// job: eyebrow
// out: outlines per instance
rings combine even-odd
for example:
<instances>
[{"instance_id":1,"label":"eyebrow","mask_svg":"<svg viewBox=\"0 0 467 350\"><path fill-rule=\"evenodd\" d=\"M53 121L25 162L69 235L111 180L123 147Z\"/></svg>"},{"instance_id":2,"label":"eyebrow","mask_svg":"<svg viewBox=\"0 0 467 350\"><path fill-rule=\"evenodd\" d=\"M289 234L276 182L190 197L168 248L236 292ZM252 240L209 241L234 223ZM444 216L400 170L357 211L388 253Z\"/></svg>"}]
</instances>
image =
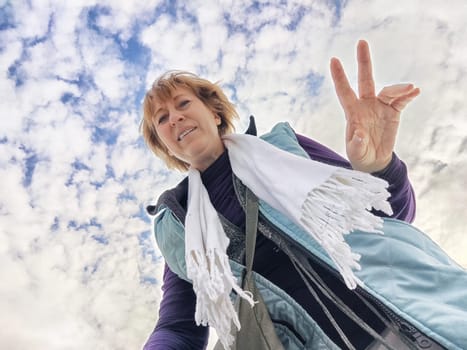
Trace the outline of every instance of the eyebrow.
<instances>
[{"instance_id":1,"label":"eyebrow","mask_svg":"<svg viewBox=\"0 0 467 350\"><path fill-rule=\"evenodd\" d=\"M183 93L179 93L181 94L176 95L170 98L172 98L172 100L175 100L181 96L185 94ZM154 116L157 116L158 112L162 109L163 109L163 107L159 107L154 113Z\"/></svg>"}]
</instances>

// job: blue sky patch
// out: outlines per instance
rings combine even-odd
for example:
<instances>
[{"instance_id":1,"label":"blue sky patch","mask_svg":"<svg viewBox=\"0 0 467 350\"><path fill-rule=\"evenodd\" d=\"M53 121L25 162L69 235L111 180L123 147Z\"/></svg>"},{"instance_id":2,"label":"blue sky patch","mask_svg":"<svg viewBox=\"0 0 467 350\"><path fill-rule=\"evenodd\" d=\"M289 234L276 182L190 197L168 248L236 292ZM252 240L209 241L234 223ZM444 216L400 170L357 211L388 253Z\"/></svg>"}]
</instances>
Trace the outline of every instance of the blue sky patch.
<instances>
[{"instance_id":1,"label":"blue sky patch","mask_svg":"<svg viewBox=\"0 0 467 350\"><path fill-rule=\"evenodd\" d=\"M93 128L92 137L92 142L95 143L99 143L103 142L108 145L113 145L115 144L119 134L119 130L118 129L114 129L104 128L98 126L94 126Z\"/></svg>"},{"instance_id":2,"label":"blue sky patch","mask_svg":"<svg viewBox=\"0 0 467 350\"><path fill-rule=\"evenodd\" d=\"M13 28L15 27L15 14L12 5L8 2L7 4L0 8L0 31Z\"/></svg>"},{"instance_id":3,"label":"blue sky patch","mask_svg":"<svg viewBox=\"0 0 467 350\"><path fill-rule=\"evenodd\" d=\"M38 161L38 158L36 154L31 154L25 159L25 163L26 169L24 174L23 185L27 188L31 183L34 172L35 167Z\"/></svg>"},{"instance_id":4,"label":"blue sky patch","mask_svg":"<svg viewBox=\"0 0 467 350\"><path fill-rule=\"evenodd\" d=\"M26 77L25 77L23 72L21 71L21 67L22 61L20 60L16 60L8 69L7 77L15 82L15 86L17 87L21 86L24 82Z\"/></svg>"},{"instance_id":5,"label":"blue sky patch","mask_svg":"<svg viewBox=\"0 0 467 350\"><path fill-rule=\"evenodd\" d=\"M306 8L303 6L299 6L296 10L296 12L294 13L290 22L287 26L287 29L291 31L295 31L297 27L300 23L303 17L305 16L306 12Z\"/></svg>"},{"instance_id":6,"label":"blue sky patch","mask_svg":"<svg viewBox=\"0 0 467 350\"><path fill-rule=\"evenodd\" d=\"M50 229L52 232L56 232L58 230L59 226L59 219L56 215L54 218L54 222L53 223L50 227Z\"/></svg>"},{"instance_id":7,"label":"blue sky patch","mask_svg":"<svg viewBox=\"0 0 467 350\"><path fill-rule=\"evenodd\" d=\"M92 235L91 237L96 241L101 244L106 245L110 244L108 239L105 235L101 234L102 235Z\"/></svg>"},{"instance_id":8,"label":"blue sky patch","mask_svg":"<svg viewBox=\"0 0 467 350\"><path fill-rule=\"evenodd\" d=\"M95 5L95 6L90 7L87 9L86 18L87 27L97 32L102 32L102 28L98 26L98 20L100 16L106 16L111 14L111 9L108 7L99 5Z\"/></svg>"},{"instance_id":9,"label":"blue sky patch","mask_svg":"<svg viewBox=\"0 0 467 350\"><path fill-rule=\"evenodd\" d=\"M315 96L319 95L320 90L322 86L325 77L316 73L311 72L305 76L306 83L307 89L310 95Z\"/></svg>"}]
</instances>

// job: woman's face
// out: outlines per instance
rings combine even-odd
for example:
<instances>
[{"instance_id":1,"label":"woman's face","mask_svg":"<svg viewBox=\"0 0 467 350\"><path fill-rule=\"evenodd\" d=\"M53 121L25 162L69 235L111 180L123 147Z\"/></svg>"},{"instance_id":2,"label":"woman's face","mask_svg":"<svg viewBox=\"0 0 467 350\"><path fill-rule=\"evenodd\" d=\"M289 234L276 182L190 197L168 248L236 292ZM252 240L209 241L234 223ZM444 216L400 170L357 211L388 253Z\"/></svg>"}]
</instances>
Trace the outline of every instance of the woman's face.
<instances>
[{"instance_id":1,"label":"woman's face","mask_svg":"<svg viewBox=\"0 0 467 350\"><path fill-rule=\"evenodd\" d=\"M220 117L213 113L191 90L183 88L178 88L174 90L171 98L166 101L155 101L155 108L156 112L153 121L158 135L160 139L169 151L169 155L174 156L181 160L186 162L198 170L203 171L217 159L224 152L224 146L222 142L217 128L221 123Z\"/></svg>"}]
</instances>

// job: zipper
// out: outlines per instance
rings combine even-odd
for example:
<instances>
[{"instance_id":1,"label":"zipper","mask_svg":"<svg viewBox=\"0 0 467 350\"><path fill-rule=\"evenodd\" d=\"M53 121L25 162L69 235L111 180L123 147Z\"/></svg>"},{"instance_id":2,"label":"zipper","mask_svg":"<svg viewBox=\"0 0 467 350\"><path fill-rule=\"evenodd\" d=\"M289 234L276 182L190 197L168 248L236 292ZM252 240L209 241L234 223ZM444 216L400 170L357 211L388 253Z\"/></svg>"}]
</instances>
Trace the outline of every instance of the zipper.
<instances>
[{"instance_id":1,"label":"zipper","mask_svg":"<svg viewBox=\"0 0 467 350\"><path fill-rule=\"evenodd\" d=\"M416 328L406 322L402 322L400 325L400 331L407 337L417 344L420 349L430 349L432 346L434 342L429 338L423 334L419 332Z\"/></svg>"}]
</instances>

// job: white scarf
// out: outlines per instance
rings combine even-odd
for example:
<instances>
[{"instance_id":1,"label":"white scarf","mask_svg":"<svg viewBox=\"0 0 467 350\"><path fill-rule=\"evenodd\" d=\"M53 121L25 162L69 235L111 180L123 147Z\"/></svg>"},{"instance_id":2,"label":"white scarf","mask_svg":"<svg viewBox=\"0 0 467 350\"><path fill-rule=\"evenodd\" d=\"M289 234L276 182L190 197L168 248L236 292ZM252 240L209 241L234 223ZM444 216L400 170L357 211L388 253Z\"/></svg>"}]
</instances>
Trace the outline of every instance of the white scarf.
<instances>
[{"instance_id":1,"label":"white scarf","mask_svg":"<svg viewBox=\"0 0 467 350\"><path fill-rule=\"evenodd\" d=\"M386 189L388 185L386 181L361 172L332 166L295 155L280 149L255 136L239 134L230 134L223 137L223 142L228 151L233 173L259 198L286 216L306 231L320 244L335 264L348 287L352 289L360 282L351 270L360 268L358 254L353 253L342 236L354 230L381 233L382 219L368 212L373 208L391 215L392 211L387 199L390 195ZM233 289L253 306L254 302L249 292L241 290L232 274L226 252L229 242L207 192L196 169L190 169L188 176L189 181L187 214L185 224L185 253L188 277L192 280L197 299L195 315L196 324L209 325L215 329L221 342L227 350L234 340L231 334L232 321L240 330L240 324L229 295Z\"/></svg>"}]
</instances>

